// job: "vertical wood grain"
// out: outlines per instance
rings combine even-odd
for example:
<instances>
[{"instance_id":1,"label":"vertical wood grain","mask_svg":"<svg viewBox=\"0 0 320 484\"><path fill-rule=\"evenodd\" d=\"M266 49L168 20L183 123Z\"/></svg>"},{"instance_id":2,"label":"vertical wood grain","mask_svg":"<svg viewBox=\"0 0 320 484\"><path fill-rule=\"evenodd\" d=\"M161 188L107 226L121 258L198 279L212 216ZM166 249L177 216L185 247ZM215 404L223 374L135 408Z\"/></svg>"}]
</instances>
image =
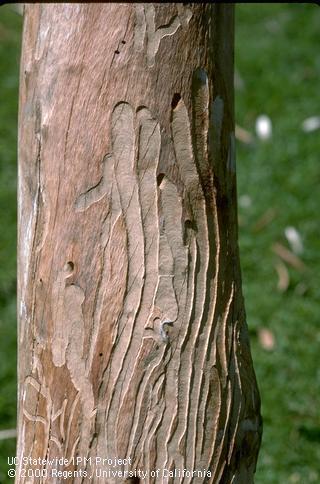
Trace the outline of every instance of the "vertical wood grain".
<instances>
[{"instance_id":1,"label":"vertical wood grain","mask_svg":"<svg viewBox=\"0 0 320 484\"><path fill-rule=\"evenodd\" d=\"M148 477L146 482L203 483L252 483L260 441L261 427L258 392L250 354L241 287L237 235L233 97L233 5L210 4L61 4L26 4L21 69L19 132L19 421L18 456L51 459L55 457L86 457L131 458L131 468L209 470L208 477ZM47 479L21 478L16 482L61 482L52 476ZM85 478L75 477L67 482L90 482ZM123 482L110 476L104 482ZM72 462L66 469L73 471L78 467ZM88 463L83 469L93 471Z\"/></svg>"}]
</instances>

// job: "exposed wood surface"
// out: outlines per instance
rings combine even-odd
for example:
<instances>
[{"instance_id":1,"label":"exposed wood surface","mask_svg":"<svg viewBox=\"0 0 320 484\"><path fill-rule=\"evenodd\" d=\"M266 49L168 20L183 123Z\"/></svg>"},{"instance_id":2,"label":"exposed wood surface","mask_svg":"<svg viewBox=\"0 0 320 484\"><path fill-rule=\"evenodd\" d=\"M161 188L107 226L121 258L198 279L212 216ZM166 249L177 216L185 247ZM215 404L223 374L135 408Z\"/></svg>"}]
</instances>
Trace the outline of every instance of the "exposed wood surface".
<instances>
[{"instance_id":1,"label":"exposed wood surface","mask_svg":"<svg viewBox=\"0 0 320 484\"><path fill-rule=\"evenodd\" d=\"M76 464L72 457L131 459L117 470L140 469L150 474L143 482L158 483L251 483L260 442L259 398L250 354L241 287L237 238L233 96L233 5L203 4L109 4L26 4L21 72L19 135L19 425L18 456L49 459L63 457L72 461L65 468L72 472L81 469L92 475L98 466L89 462ZM149 472L158 468L210 472L205 476L152 477ZM125 482L125 478L79 477L75 474L64 482ZM44 463L48 478L20 477L16 482L63 482L50 474L50 465Z\"/></svg>"}]
</instances>

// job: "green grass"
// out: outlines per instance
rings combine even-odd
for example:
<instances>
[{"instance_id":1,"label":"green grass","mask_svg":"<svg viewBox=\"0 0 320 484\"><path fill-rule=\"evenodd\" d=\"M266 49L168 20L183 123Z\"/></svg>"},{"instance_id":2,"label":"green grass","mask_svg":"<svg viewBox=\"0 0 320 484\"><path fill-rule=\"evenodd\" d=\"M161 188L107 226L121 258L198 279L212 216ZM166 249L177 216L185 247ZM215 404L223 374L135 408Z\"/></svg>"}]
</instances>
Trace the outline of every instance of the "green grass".
<instances>
[{"instance_id":1,"label":"green grass","mask_svg":"<svg viewBox=\"0 0 320 484\"><path fill-rule=\"evenodd\" d=\"M303 483L320 482L320 371L317 357L320 343L320 326L317 314L320 297L320 245L318 212L320 173L319 152L319 131L305 134L301 129L301 122L307 117L320 114L319 86L320 69L319 40L320 9L312 4L238 4L236 8L236 68L242 80L242 87L236 88L236 122L253 134L256 117L264 112L272 119L273 135L270 141L262 142L257 139L250 145L237 144L238 190L240 201L244 194L250 197L251 205L246 208L239 204L240 228L240 244L244 291L255 366L261 393L264 422L264 433L256 477L256 484ZM18 86L18 67L22 18L8 6L0 7L0 275L0 429L14 428L16 413L16 190L16 141ZM286 226L295 226L302 236L304 251L301 257L308 269L304 274L289 266L290 284L284 293L278 292L275 265L277 257L270 248L277 241L288 247L284 234ZM14 454L15 440L0 441L0 482L6 484L7 456ZM265 351L258 339L259 328L268 328L276 338L273 351ZM259 231L254 230L257 221L270 208L274 210L275 215L272 221Z\"/></svg>"},{"instance_id":2,"label":"green grass","mask_svg":"<svg viewBox=\"0 0 320 484\"><path fill-rule=\"evenodd\" d=\"M256 117L264 112L272 119L273 135L270 141L263 142L256 139L251 145L237 144L238 196L248 195L252 204L246 208L239 205L240 227L240 244L243 284L254 362L262 399L262 411L264 419L264 433L255 483L320 482L320 373L318 359L320 338L319 309L320 283L319 191L320 175L319 152L320 146L319 131L308 133L302 132L301 123L307 117L320 114L319 80L320 76L319 34L320 10L316 5L298 4L245 4L236 6L236 68L242 81L236 92L236 122L253 134ZM308 269L304 274L289 267L290 283L287 291L281 294L276 287L278 278L275 268L277 258L271 249L272 243L279 242L289 248L283 230L288 226L294 226L302 236L304 251L301 257ZM268 328L275 337L274 351L267 351L261 346L258 336L259 328ZM260 231L254 231L255 224L270 207L275 213L273 220Z\"/></svg>"},{"instance_id":3,"label":"green grass","mask_svg":"<svg viewBox=\"0 0 320 484\"><path fill-rule=\"evenodd\" d=\"M0 7L0 229L0 369L0 429L11 429L16 427L16 297L16 218L17 214L16 201L17 179L17 136L18 80L19 59L22 17L14 11L10 5ZM10 482L6 476L7 468L7 456L15 455L15 439L0 441L0 483Z\"/></svg>"}]
</instances>

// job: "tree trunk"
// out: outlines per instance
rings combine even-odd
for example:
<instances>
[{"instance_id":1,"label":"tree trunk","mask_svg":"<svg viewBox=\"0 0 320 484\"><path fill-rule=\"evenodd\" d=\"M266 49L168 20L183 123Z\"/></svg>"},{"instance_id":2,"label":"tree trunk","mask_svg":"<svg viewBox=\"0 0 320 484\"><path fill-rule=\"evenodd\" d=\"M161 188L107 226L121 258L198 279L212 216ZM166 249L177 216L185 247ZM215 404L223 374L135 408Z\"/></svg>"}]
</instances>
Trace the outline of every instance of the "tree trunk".
<instances>
[{"instance_id":1,"label":"tree trunk","mask_svg":"<svg viewBox=\"0 0 320 484\"><path fill-rule=\"evenodd\" d=\"M19 137L19 421L17 482L62 482L62 475L70 482L102 482L195 483L252 483L260 441L261 425L258 393L250 354L241 287L237 234L233 89L233 5L168 3L162 4L32 4L26 5L21 73ZM45 459L38 464L23 458ZM50 463L48 459L60 458L60 462Z\"/></svg>"}]
</instances>

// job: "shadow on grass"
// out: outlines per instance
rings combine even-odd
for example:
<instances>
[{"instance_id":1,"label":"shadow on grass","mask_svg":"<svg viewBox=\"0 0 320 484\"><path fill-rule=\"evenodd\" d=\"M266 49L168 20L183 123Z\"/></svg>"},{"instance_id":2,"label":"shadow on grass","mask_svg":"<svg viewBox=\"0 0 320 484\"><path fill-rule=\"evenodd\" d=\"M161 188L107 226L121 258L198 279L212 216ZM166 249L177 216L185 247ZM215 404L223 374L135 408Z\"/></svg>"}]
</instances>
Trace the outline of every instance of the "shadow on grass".
<instances>
[{"instance_id":1,"label":"shadow on grass","mask_svg":"<svg viewBox=\"0 0 320 484\"><path fill-rule=\"evenodd\" d=\"M298 429L299 433L302 437L310 442L316 442L320 443L320 427L310 427L302 425Z\"/></svg>"}]
</instances>

